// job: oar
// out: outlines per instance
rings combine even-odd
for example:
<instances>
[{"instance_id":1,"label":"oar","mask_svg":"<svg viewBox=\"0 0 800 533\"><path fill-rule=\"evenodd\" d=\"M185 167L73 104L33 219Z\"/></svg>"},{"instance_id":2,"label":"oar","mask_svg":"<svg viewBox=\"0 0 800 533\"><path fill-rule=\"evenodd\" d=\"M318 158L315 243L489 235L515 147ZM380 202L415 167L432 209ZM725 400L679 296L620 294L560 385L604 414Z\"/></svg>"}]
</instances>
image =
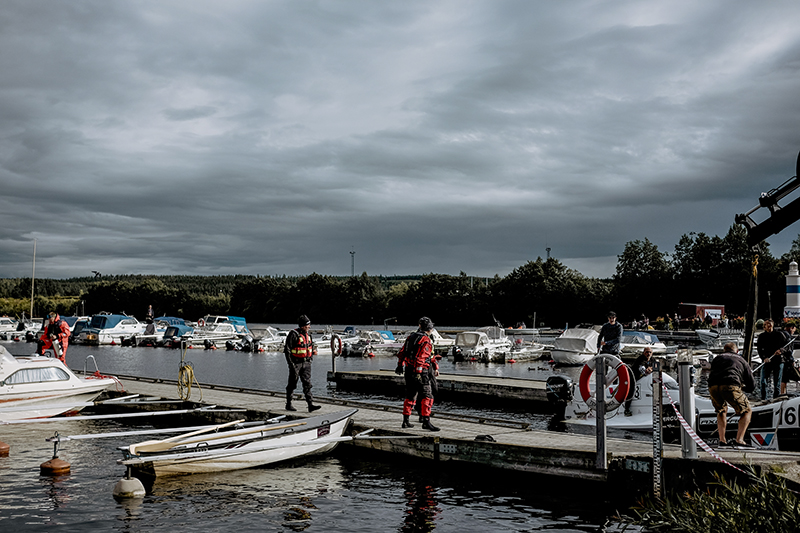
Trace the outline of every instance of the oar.
<instances>
[{"instance_id":1,"label":"oar","mask_svg":"<svg viewBox=\"0 0 800 533\"><path fill-rule=\"evenodd\" d=\"M168 450L177 446L236 436L240 436L265 431L270 431L278 429L283 429L307 424L305 422L294 423L275 426L265 426L245 431L230 432L184 441L176 442L175 438L153 441L149 441L128 447L131 454L144 452L149 453ZM177 436L177 438L183 438L189 435Z\"/></svg>"},{"instance_id":2,"label":"oar","mask_svg":"<svg viewBox=\"0 0 800 533\"><path fill-rule=\"evenodd\" d=\"M134 449L143 446L159 443L166 443L185 438L231 426L242 422L246 419L240 419L227 423L213 426L191 432L160 440L145 441L137 444L130 447L130 452L135 454Z\"/></svg>"}]
</instances>

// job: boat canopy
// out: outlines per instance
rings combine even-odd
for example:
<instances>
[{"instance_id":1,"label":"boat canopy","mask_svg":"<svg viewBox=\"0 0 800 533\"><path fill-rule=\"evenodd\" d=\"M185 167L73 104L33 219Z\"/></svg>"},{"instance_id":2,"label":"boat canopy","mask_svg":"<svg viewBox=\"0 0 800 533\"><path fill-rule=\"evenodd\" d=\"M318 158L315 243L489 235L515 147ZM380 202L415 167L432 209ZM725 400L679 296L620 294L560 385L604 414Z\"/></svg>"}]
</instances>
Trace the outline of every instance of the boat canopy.
<instances>
[{"instance_id":1,"label":"boat canopy","mask_svg":"<svg viewBox=\"0 0 800 533\"><path fill-rule=\"evenodd\" d=\"M455 342L456 345L462 347L470 348L482 345L486 345L489 343L487 333L480 331L468 331L464 332L458 332Z\"/></svg>"},{"instance_id":2,"label":"boat canopy","mask_svg":"<svg viewBox=\"0 0 800 533\"><path fill-rule=\"evenodd\" d=\"M96 329L109 329L114 327L119 324L123 320L131 318L125 315L109 314L104 314L102 315L96 315L92 316L89 327Z\"/></svg>"},{"instance_id":3,"label":"boat canopy","mask_svg":"<svg viewBox=\"0 0 800 533\"><path fill-rule=\"evenodd\" d=\"M654 344L660 342L656 334L642 331L625 331L621 339L621 342L627 344Z\"/></svg>"},{"instance_id":4,"label":"boat canopy","mask_svg":"<svg viewBox=\"0 0 800 533\"><path fill-rule=\"evenodd\" d=\"M393 342L396 340L394 336L391 331L385 330L376 330L377 332L384 341L389 342Z\"/></svg>"},{"instance_id":5,"label":"boat canopy","mask_svg":"<svg viewBox=\"0 0 800 533\"><path fill-rule=\"evenodd\" d=\"M554 349L559 350L578 352L595 352L597 349L597 340L600 334L593 329L573 328L565 330L563 334L554 340Z\"/></svg>"}]
</instances>

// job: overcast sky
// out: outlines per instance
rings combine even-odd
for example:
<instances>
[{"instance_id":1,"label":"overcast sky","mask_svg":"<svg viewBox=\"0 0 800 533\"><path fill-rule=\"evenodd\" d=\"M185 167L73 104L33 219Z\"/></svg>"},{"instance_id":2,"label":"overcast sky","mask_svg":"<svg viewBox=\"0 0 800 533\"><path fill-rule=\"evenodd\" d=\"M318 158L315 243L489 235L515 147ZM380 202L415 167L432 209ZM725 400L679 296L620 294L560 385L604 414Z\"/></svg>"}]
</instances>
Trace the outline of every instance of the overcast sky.
<instances>
[{"instance_id":1,"label":"overcast sky","mask_svg":"<svg viewBox=\"0 0 800 533\"><path fill-rule=\"evenodd\" d=\"M384 275L433 273L501 276L547 253L589 277L611 276L627 241L648 239L669 253L682 235L693 231L723 236L739 214L758 204L758 195L794 176L800 141L800 3L708 1L302 1L213 1L3 0L0 21L0 277L30 277L36 239L36 277L65 278L92 274L174 274L349 275L353 257L356 274ZM800 232L800 223L770 239L773 255L782 255Z\"/></svg>"}]
</instances>

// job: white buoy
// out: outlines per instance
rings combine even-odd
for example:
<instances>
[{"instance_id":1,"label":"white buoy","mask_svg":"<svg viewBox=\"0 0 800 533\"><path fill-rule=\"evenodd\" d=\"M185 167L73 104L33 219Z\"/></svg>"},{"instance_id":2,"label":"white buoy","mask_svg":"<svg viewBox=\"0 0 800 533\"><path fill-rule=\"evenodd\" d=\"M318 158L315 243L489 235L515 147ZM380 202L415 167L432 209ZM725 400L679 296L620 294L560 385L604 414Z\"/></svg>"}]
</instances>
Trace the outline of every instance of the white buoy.
<instances>
[{"instance_id":1,"label":"white buoy","mask_svg":"<svg viewBox=\"0 0 800 533\"><path fill-rule=\"evenodd\" d=\"M112 492L114 498L121 499L142 498L146 495L146 491L141 481L137 478L126 475L127 476L118 481Z\"/></svg>"}]
</instances>

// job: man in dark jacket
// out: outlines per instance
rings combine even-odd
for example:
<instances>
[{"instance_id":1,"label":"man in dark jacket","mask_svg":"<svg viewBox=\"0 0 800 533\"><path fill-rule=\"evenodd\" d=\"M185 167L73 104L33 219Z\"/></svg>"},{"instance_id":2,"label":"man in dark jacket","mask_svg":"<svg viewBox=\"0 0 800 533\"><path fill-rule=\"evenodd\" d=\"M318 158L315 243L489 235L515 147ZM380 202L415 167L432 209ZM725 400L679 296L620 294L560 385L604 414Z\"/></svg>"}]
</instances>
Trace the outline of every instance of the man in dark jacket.
<instances>
[{"instance_id":1,"label":"man in dark jacket","mask_svg":"<svg viewBox=\"0 0 800 533\"><path fill-rule=\"evenodd\" d=\"M436 364L433 359L432 343L429 335L433 328L433 323L427 316L419 319L419 329L408 336L403 346L397 355L398 361L396 373L404 375L406 387L406 395L403 406L403 419L402 428L413 428L409 419L418 398L421 405L422 428L431 431L440 431L430 421L433 402L432 383L430 370L431 366Z\"/></svg>"},{"instance_id":2,"label":"man in dark jacket","mask_svg":"<svg viewBox=\"0 0 800 533\"><path fill-rule=\"evenodd\" d=\"M761 400L771 399L779 395L780 386L784 364L783 357L783 351L787 343L783 333L774 329L774 323L770 318L764 321L764 331L757 337L757 351L763 363L760 382L761 396ZM773 386L770 391L770 381Z\"/></svg>"},{"instance_id":3,"label":"man in dark jacket","mask_svg":"<svg viewBox=\"0 0 800 533\"><path fill-rule=\"evenodd\" d=\"M623 326L616 321L616 313L612 311L608 313L608 322L602 326L597 342L597 348L599 353L607 353L615 355L619 354L621 337L623 333Z\"/></svg>"},{"instance_id":4,"label":"man in dark jacket","mask_svg":"<svg viewBox=\"0 0 800 533\"><path fill-rule=\"evenodd\" d=\"M40 353L44 353L45 350L52 349L56 358L60 359L64 363L70 335L69 325L64 321L60 317L55 311L48 314L48 322L40 339Z\"/></svg>"},{"instance_id":5,"label":"man in dark jacket","mask_svg":"<svg viewBox=\"0 0 800 533\"><path fill-rule=\"evenodd\" d=\"M311 365L313 356L317 354L317 350L310 334L310 320L307 316L303 315L298 318L298 328L290 331L285 342L284 352L289 369L289 376L286 391L286 411L296 411L292 404L292 397L299 377L302 383L303 389L309 412L317 411L321 406L314 405L312 400Z\"/></svg>"},{"instance_id":6,"label":"man in dark jacket","mask_svg":"<svg viewBox=\"0 0 800 533\"><path fill-rule=\"evenodd\" d=\"M752 392L755 388L755 381L750 365L737 352L737 345L732 342L725 344L723 353L713 358L708 379L709 393L717 415L717 423L720 446L728 446L726 437L727 415L727 406L731 406L739 417L737 435L734 445L742 447L750 447L743 441L751 418L751 408L745 392Z\"/></svg>"}]
</instances>

